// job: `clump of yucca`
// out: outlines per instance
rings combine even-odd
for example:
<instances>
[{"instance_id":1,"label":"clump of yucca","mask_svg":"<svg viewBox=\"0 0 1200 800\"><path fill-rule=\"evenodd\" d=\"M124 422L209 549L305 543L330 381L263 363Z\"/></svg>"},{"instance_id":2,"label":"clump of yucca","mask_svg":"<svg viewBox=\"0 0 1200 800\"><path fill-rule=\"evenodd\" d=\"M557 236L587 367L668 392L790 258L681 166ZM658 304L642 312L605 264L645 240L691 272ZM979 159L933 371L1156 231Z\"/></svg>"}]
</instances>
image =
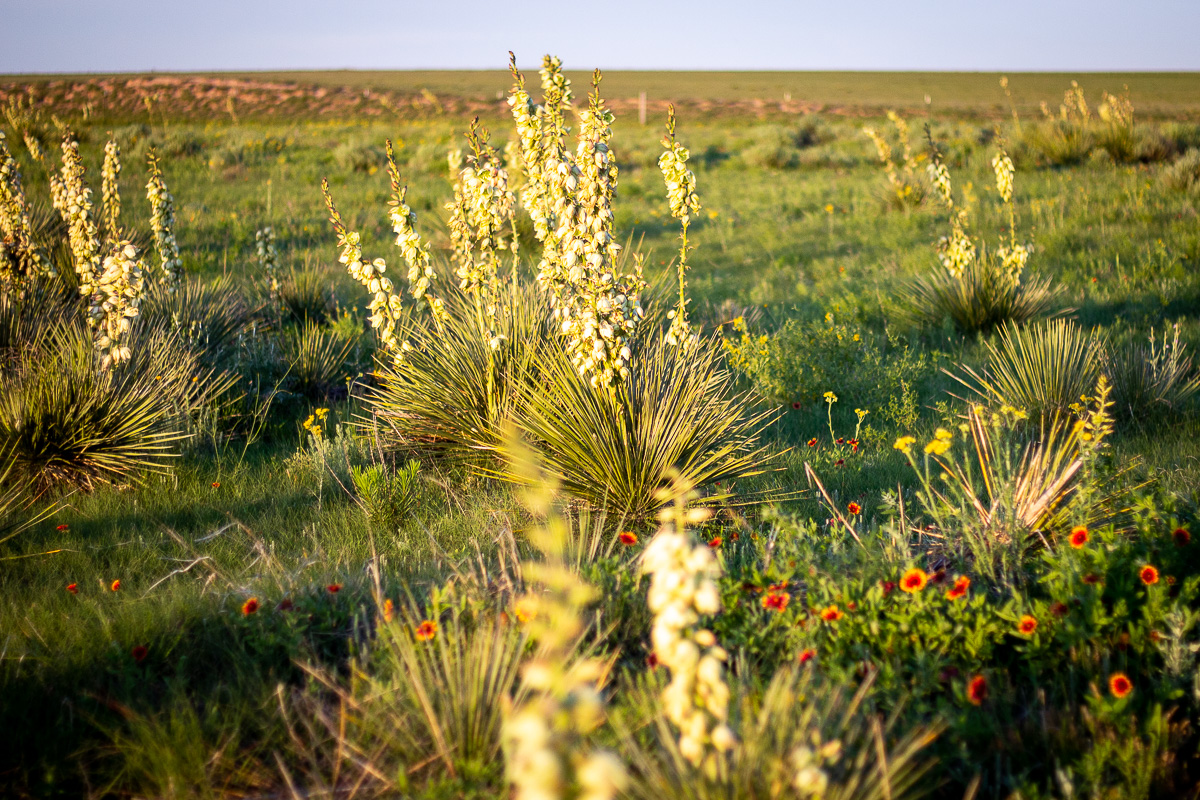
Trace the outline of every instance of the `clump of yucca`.
<instances>
[{"instance_id":1,"label":"clump of yucca","mask_svg":"<svg viewBox=\"0 0 1200 800\"><path fill-rule=\"evenodd\" d=\"M1104 354L1102 369L1113 385L1113 397L1116 413L1129 420L1142 420L1182 408L1200 392L1200 373L1194 368L1191 356L1186 354L1187 345L1180 340L1179 324L1175 323L1171 338L1164 332L1159 339L1152 328L1146 344L1122 347L1110 346Z\"/></svg>"}]
</instances>

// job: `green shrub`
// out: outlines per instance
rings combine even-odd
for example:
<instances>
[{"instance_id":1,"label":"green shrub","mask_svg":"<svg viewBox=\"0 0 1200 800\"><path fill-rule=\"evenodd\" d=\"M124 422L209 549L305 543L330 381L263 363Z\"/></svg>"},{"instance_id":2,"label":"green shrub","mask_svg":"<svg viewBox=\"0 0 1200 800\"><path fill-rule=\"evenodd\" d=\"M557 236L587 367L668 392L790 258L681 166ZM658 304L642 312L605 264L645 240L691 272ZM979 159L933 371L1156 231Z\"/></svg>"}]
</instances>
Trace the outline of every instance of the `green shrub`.
<instances>
[{"instance_id":1,"label":"green shrub","mask_svg":"<svg viewBox=\"0 0 1200 800\"><path fill-rule=\"evenodd\" d=\"M244 340L255 329L255 316L260 309L252 307L243 294L226 278L207 283L194 279L187 279L171 292L161 284L153 284L139 305L139 328L163 328L175 331L188 350L197 356L201 364L216 369L225 368L235 356Z\"/></svg>"},{"instance_id":2,"label":"green shrub","mask_svg":"<svg viewBox=\"0 0 1200 800\"><path fill-rule=\"evenodd\" d=\"M1160 179L1163 185L1170 190L1184 192L1200 192L1200 148L1191 148L1169 166L1164 168L1160 174Z\"/></svg>"},{"instance_id":3,"label":"green shrub","mask_svg":"<svg viewBox=\"0 0 1200 800\"><path fill-rule=\"evenodd\" d=\"M382 147L374 144L357 144L350 142L343 142L334 149L333 156L335 163L340 169L366 173L372 175L386 165L386 155Z\"/></svg>"},{"instance_id":4,"label":"green shrub","mask_svg":"<svg viewBox=\"0 0 1200 800\"><path fill-rule=\"evenodd\" d=\"M1069 320L1054 320L1025 327L1006 325L999 330L998 340L986 340L987 363L981 374L968 366L962 367L963 377L958 379L986 403L998 406L1007 405L1035 416L1066 411L1092 390L1100 373L1104 342Z\"/></svg>"},{"instance_id":5,"label":"green shrub","mask_svg":"<svg viewBox=\"0 0 1200 800\"><path fill-rule=\"evenodd\" d=\"M697 489L761 473L769 466L771 455L759 438L761 429L775 412L750 410L748 397L736 391L734 379L722 363L719 343L709 339L679 348L668 344L660 333L651 333L635 346L630 377L611 392L597 391L574 368L557 342L547 349L542 361L543 381L524 384L516 423L538 450L547 468L560 479L563 490L594 505L628 517L647 517L659 508L673 475ZM504 477L518 481L522 478L508 470Z\"/></svg>"},{"instance_id":6,"label":"green shrub","mask_svg":"<svg viewBox=\"0 0 1200 800\"><path fill-rule=\"evenodd\" d=\"M420 461L410 460L401 467L390 468L382 464L374 464L362 467L352 466L351 478L360 504L369 521L383 531L393 531L415 512L420 493Z\"/></svg>"},{"instance_id":7,"label":"green shrub","mask_svg":"<svg viewBox=\"0 0 1200 800\"><path fill-rule=\"evenodd\" d=\"M1025 128L1024 142L1040 165L1057 167L1078 165L1084 161L1095 146L1095 138L1091 127L1079 122L1068 120L1051 120L1032 125Z\"/></svg>"}]
</instances>

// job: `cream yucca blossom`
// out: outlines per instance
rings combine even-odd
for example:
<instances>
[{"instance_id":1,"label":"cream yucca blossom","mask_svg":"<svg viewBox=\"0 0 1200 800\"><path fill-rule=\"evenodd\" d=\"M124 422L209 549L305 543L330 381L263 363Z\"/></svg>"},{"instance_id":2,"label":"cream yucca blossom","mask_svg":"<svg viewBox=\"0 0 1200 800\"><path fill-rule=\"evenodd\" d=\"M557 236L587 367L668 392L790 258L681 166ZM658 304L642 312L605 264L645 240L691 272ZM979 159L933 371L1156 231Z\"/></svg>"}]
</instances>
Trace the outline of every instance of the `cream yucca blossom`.
<instances>
[{"instance_id":1,"label":"cream yucca blossom","mask_svg":"<svg viewBox=\"0 0 1200 800\"><path fill-rule=\"evenodd\" d=\"M916 184L916 160L913 155L907 122L893 111L888 110L887 117L894 127L902 149L901 163L903 171L901 176L901 166L897 165L891 145L874 127L868 126L863 128L863 134L869 138L875 146L878 159L883 168L888 181L900 202L909 202L914 196Z\"/></svg>"},{"instance_id":2,"label":"cream yucca blossom","mask_svg":"<svg viewBox=\"0 0 1200 800\"><path fill-rule=\"evenodd\" d=\"M1078 81L1072 80L1070 89L1066 90L1063 102L1060 106L1060 115L1062 119L1072 121L1085 123L1089 121L1091 117L1090 110Z\"/></svg>"},{"instance_id":3,"label":"cream yucca blossom","mask_svg":"<svg viewBox=\"0 0 1200 800\"><path fill-rule=\"evenodd\" d=\"M514 602L532 645L532 654L521 670L523 700L505 714L502 733L506 763L506 776L516 800L613 800L629 784L625 767L611 752L594 748L588 739L605 721L605 702L600 690L611 664L579 648L586 633L583 611L599 593L568 566L566 554L569 535L566 521L551 512L555 489L537 469L532 455L518 446L517 462L535 480L523 499L529 510L546 521L529 532L530 542L542 552L543 560L522 562L520 571L529 591Z\"/></svg>"},{"instance_id":4,"label":"cream yucca blossom","mask_svg":"<svg viewBox=\"0 0 1200 800\"><path fill-rule=\"evenodd\" d=\"M105 154L102 169L102 211L108 237L112 242L120 239L119 220L121 209L121 200L119 192L119 177L121 169L119 147L115 141L108 141L105 146Z\"/></svg>"},{"instance_id":5,"label":"cream yucca blossom","mask_svg":"<svg viewBox=\"0 0 1200 800\"><path fill-rule=\"evenodd\" d=\"M498 155L487 141L487 132L474 121L468 134L471 150L454 186L454 200L445 206L450 211L449 228L457 265L456 272L460 287L474 298L481 322L486 328L492 348L497 350L502 339L495 331L495 320L500 287L501 255L506 249L512 251L515 269L517 241L512 225L515 197L508 187L508 173L501 165Z\"/></svg>"},{"instance_id":6,"label":"cream yucca blossom","mask_svg":"<svg viewBox=\"0 0 1200 800\"><path fill-rule=\"evenodd\" d=\"M403 186L394 158L392 143L390 139L385 142L392 196L388 203L388 215L397 238L395 242L408 266L408 276L409 290L419 310L427 306L437 321L445 320L446 312L440 299L429 295L429 290L437 275L432 266L429 244L422 241L415 228L417 215L406 203L407 186Z\"/></svg>"},{"instance_id":7,"label":"cream yucca blossom","mask_svg":"<svg viewBox=\"0 0 1200 800\"><path fill-rule=\"evenodd\" d=\"M829 786L829 775L826 767L836 764L841 759L842 747L840 740L833 740L815 748L804 745L796 746L790 754L791 767L794 771L792 783L800 798L810 798L817 799L825 796Z\"/></svg>"},{"instance_id":8,"label":"cream yucca blossom","mask_svg":"<svg viewBox=\"0 0 1200 800\"><path fill-rule=\"evenodd\" d=\"M686 165L690 153L675 137L675 112L672 104L668 109L667 131L661 142L666 149L659 158L658 164L665 181L670 212L681 224L680 247L678 269L678 285L679 295L677 307L667 314L672 321L666 338L669 343L679 345L694 337L689 328L687 312L686 276L688 247L687 234L691 216L700 209L700 201L696 190L695 175Z\"/></svg>"},{"instance_id":9,"label":"cream yucca blossom","mask_svg":"<svg viewBox=\"0 0 1200 800\"><path fill-rule=\"evenodd\" d=\"M146 188L147 196L151 209L151 217L150 222L156 248L160 262L159 267L163 274L168 291L173 292L181 277L182 265L174 230L175 226L174 200L163 178L157 156L152 148L147 155L150 175Z\"/></svg>"},{"instance_id":10,"label":"cream yucca blossom","mask_svg":"<svg viewBox=\"0 0 1200 800\"><path fill-rule=\"evenodd\" d=\"M18 164L8 149L4 132L0 130L0 285L13 289L30 277L44 275L53 277L55 273L50 261L34 239L29 207L25 194Z\"/></svg>"},{"instance_id":11,"label":"cream yucca blossom","mask_svg":"<svg viewBox=\"0 0 1200 800\"><path fill-rule=\"evenodd\" d=\"M1101 119L1110 124L1120 127L1128 128L1133 125L1134 108L1129 96L1127 85L1124 94L1118 96L1105 92L1101 104L1097 110Z\"/></svg>"},{"instance_id":12,"label":"cream yucca blossom","mask_svg":"<svg viewBox=\"0 0 1200 800\"><path fill-rule=\"evenodd\" d=\"M1029 247L1016 241L1015 212L1013 201L1015 166L1001 143L999 150L991 162L995 173L997 190L1007 210L1009 227L1009 241L1000 245L997 250L997 256L1000 260L1007 279L1014 285L1018 284L1029 257Z\"/></svg>"},{"instance_id":13,"label":"cream yucca blossom","mask_svg":"<svg viewBox=\"0 0 1200 800\"><path fill-rule=\"evenodd\" d=\"M260 266L265 276L267 287L273 302L277 300L280 289L280 283L278 279L278 254L275 242L275 235L272 227L268 226L256 231L255 235L257 255Z\"/></svg>"},{"instance_id":14,"label":"cream yucca blossom","mask_svg":"<svg viewBox=\"0 0 1200 800\"><path fill-rule=\"evenodd\" d=\"M1015 170L1012 160L1002 148L993 158L991 162L995 174L997 190L1005 204L1012 203L1013 191L1013 179Z\"/></svg>"},{"instance_id":15,"label":"cream yucca blossom","mask_svg":"<svg viewBox=\"0 0 1200 800\"><path fill-rule=\"evenodd\" d=\"M62 144L63 162L58 188L53 188L56 205L68 227L68 236L74 267L80 279L80 295L91 295L95 291L100 267L100 242L91 199L91 190L86 186L84 167L79 153L78 142L68 135L64 137Z\"/></svg>"},{"instance_id":16,"label":"cream yucca blossom","mask_svg":"<svg viewBox=\"0 0 1200 800\"><path fill-rule=\"evenodd\" d=\"M701 617L716 614L722 609L718 582L721 570L712 549L698 542L689 532L688 525L701 522L710 515L707 509L686 507L690 492L677 488L675 503L661 512L662 524L643 554L642 570L652 576L646 602L654 616L651 636L653 652L670 673L670 680L661 697L663 711L680 733L679 751L688 762L715 777L721 754L736 747L736 738L727 723L730 692L724 680L725 651L718 645L712 632L700 626Z\"/></svg>"},{"instance_id":17,"label":"cream yucca blossom","mask_svg":"<svg viewBox=\"0 0 1200 800\"><path fill-rule=\"evenodd\" d=\"M26 130L23 134L23 140L32 158L40 164L45 164L45 153L39 140Z\"/></svg>"},{"instance_id":18,"label":"cream yucca blossom","mask_svg":"<svg viewBox=\"0 0 1200 800\"><path fill-rule=\"evenodd\" d=\"M957 278L973 263L977 255L975 245L967 233L968 223L968 214L966 208L956 207L953 197L951 176L927 129L932 157L927 172L941 202L951 213L951 231L949 235L940 237L936 247L939 259L950 274Z\"/></svg>"},{"instance_id":19,"label":"cream yucca blossom","mask_svg":"<svg viewBox=\"0 0 1200 800\"><path fill-rule=\"evenodd\" d=\"M115 244L109 255L104 258L101 272L89 308L89 323L97 329L96 345L102 356L102 369L129 361L131 355L128 340L133 318L138 315L138 307L144 290L145 268L136 248L126 240Z\"/></svg>"},{"instance_id":20,"label":"cream yucca blossom","mask_svg":"<svg viewBox=\"0 0 1200 800\"><path fill-rule=\"evenodd\" d=\"M347 230L330 193L327 179L322 179L322 193L342 251L339 261L346 266L348 273L362 284L373 295L368 307L370 313L368 320L375 330L384 349L398 365L403 359L405 351L412 349L406 339L402 339L400 330L403 311L401 295L386 274L386 262L380 257L369 262L363 257L359 232Z\"/></svg>"}]
</instances>

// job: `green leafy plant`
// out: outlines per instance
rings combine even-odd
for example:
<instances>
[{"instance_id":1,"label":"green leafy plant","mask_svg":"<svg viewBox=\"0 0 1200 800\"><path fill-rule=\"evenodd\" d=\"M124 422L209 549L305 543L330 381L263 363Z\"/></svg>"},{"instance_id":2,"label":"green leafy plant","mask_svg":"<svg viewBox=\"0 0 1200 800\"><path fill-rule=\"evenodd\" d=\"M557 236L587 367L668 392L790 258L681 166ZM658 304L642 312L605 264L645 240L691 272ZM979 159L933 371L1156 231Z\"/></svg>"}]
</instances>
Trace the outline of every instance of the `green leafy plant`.
<instances>
[{"instance_id":1,"label":"green leafy plant","mask_svg":"<svg viewBox=\"0 0 1200 800\"><path fill-rule=\"evenodd\" d=\"M393 530L413 514L420 494L420 461L410 460L402 466L390 469L380 463L367 466L351 466L351 478L361 506L369 521L383 530Z\"/></svg>"}]
</instances>

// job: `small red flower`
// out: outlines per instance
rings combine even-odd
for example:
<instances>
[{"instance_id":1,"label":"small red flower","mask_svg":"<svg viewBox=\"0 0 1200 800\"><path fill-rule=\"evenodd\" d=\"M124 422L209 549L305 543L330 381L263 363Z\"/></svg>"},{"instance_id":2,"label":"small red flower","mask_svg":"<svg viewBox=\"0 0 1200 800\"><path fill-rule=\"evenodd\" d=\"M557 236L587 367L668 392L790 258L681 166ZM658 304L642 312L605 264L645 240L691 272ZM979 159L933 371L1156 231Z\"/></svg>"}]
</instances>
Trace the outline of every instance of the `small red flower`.
<instances>
[{"instance_id":1,"label":"small red flower","mask_svg":"<svg viewBox=\"0 0 1200 800\"><path fill-rule=\"evenodd\" d=\"M624 531L619 534L619 540L623 545L630 546L636 544L639 539L635 533L628 531Z\"/></svg>"},{"instance_id":2,"label":"small red flower","mask_svg":"<svg viewBox=\"0 0 1200 800\"><path fill-rule=\"evenodd\" d=\"M707 546L712 549L717 549L722 545L723 541L721 537L715 537L707 542Z\"/></svg>"},{"instance_id":3,"label":"small red flower","mask_svg":"<svg viewBox=\"0 0 1200 800\"><path fill-rule=\"evenodd\" d=\"M857 602L852 601L847 604L847 610L852 612L857 610Z\"/></svg>"},{"instance_id":4,"label":"small red flower","mask_svg":"<svg viewBox=\"0 0 1200 800\"><path fill-rule=\"evenodd\" d=\"M947 577L945 569L939 569L929 576L929 583L932 585L937 585L945 582Z\"/></svg>"},{"instance_id":5,"label":"small red flower","mask_svg":"<svg viewBox=\"0 0 1200 800\"><path fill-rule=\"evenodd\" d=\"M966 576L960 576L956 579L952 588L947 591L947 598L951 600L957 600L967 595L970 585L970 578Z\"/></svg>"},{"instance_id":6,"label":"small red flower","mask_svg":"<svg viewBox=\"0 0 1200 800\"><path fill-rule=\"evenodd\" d=\"M823 620L829 622L840 620L844 614L835 605L831 605L821 610L820 615Z\"/></svg>"},{"instance_id":7,"label":"small red flower","mask_svg":"<svg viewBox=\"0 0 1200 800\"><path fill-rule=\"evenodd\" d=\"M841 445L845 443L845 441L844 437L840 437L836 439L836 444Z\"/></svg>"},{"instance_id":8,"label":"small red flower","mask_svg":"<svg viewBox=\"0 0 1200 800\"><path fill-rule=\"evenodd\" d=\"M1069 538L1069 542L1072 547L1077 549L1081 548L1088 542L1089 538L1088 529L1084 526L1080 525L1073 528L1070 533Z\"/></svg>"},{"instance_id":9,"label":"small red flower","mask_svg":"<svg viewBox=\"0 0 1200 800\"><path fill-rule=\"evenodd\" d=\"M1091 585L1095 585L1100 583L1100 577L1093 573L1087 573L1082 579L1084 584Z\"/></svg>"},{"instance_id":10,"label":"small red flower","mask_svg":"<svg viewBox=\"0 0 1200 800\"><path fill-rule=\"evenodd\" d=\"M382 618L385 623L391 623L395 618L396 614L395 605L392 599L386 598L382 607Z\"/></svg>"},{"instance_id":11,"label":"small red flower","mask_svg":"<svg viewBox=\"0 0 1200 800\"><path fill-rule=\"evenodd\" d=\"M852 452L857 452L859 448L859 440L855 439L852 439L848 441L852 448Z\"/></svg>"},{"instance_id":12,"label":"small red flower","mask_svg":"<svg viewBox=\"0 0 1200 800\"><path fill-rule=\"evenodd\" d=\"M659 660L657 654L652 652L647 656L646 663L648 668L652 670L656 669L659 664Z\"/></svg>"},{"instance_id":13,"label":"small red flower","mask_svg":"<svg viewBox=\"0 0 1200 800\"><path fill-rule=\"evenodd\" d=\"M259 602L256 598L252 597L247 599L242 606L242 612L244 616L248 616L257 612L259 608Z\"/></svg>"},{"instance_id":14,"label":"small red flower","mask_svg":"<svg viewBox=\"0 0 1200 800\"><path fill-rule=\"evenodd\" d=\"M975 675L968 683L966 692L968 700L974 705L979 706L987 699L988 693L988 686L986 678L982 675Z\"/></svg>"},{"instance_id":15,"label":"small red flower","mask_svg":"<svg viewBox=\"0 0 1200 800\"><path fill-rule=\"evenodd\" d=\"M1118 672L1110 676L1109 685L1110 692L1117 698L1124 698L1132 692L1133 686L1129 678L1124 673Z\"/></svg>"},{"instance_id":16,"label":"small red flower","mask_svg":"<svg viewBox=\"0 0 1200 800\"><path fill-rule=\"evenodd\" d=\"M416 628L415 635L418 641L431 641L436 635L438 627L436 622L429 620L425 620Z\"/></svg>"},{"instance_id":17,"label":"small red flower","mask_svg":"<svg viewBox=\"0 0 1200 800\"><path fill-rule=\"evenodd\" d=\"M852 515L856 515L860 513L862 509L860 505L855 502L850 502L847 507L848 512Z\"/></svg>"},{"instance_id":18,"label":"small red flower","mask_svg":"<svg viewBox=\"0 0 1200 800\"><path fill-rule=\"evenodd\" d=\"M804 664L816 657L816 651L810 648L806 648L799 653L798 660L798 664Z\"/></svg>"},{"instance_id":19,"label":"small red flower","mask_svg":"<svg viewBox=\"0 0 1200 800\"><path fill-rule=\"evenodd\" d=\"M1051 615L1058 617L1063 617L1068 613L1069 609L1067 605L1060 601L1054 601L1049 608Z\"/></svg>"},{"instance_id":20,"label":"small red flower","mask_svg":"<svg viewBox=\"0 0 1200 800\"><path fill-rule=\"evenodd\" d=\"M211 485L213 489L219 489L221 485L220 482L213 482Z\"/></svg>"},{"instance_id":21,"label":"small red flower","mask_svg":"<svg viewBox=\"0 0 1200 800\"><path fill-rule=\"evenodd\" d=\"M921 592L926 587L929 577L920 567L914 567L905 572L901 579L900 587L905 593L914 594Z\"/></svg>"},{"instance_id":22,"label":"small red flower","mask_svg":"<svg viewBox=\"0 0 1200 800\"><path fill-rule=\"evenodd\" d=\"M77 583L71 583L66 586L66 591L74 595L78 593Z\"/></svg>"},{"instance_id":23,"label":"small red flower","mask_svg":"<svg viewBox=\"0 0 1200 800\"><path fill-rule=\"evenodd\" d=\"M140 664L145 660L148 655L148 647L141 645L139 645L132 648L131 654L136 663Z\"/></svg>"},{"instance_id":24,"label":"small red flower","mask_svg":"<svg viewBox=\"0 0 1200 800\"><path fill-rule=\"evenodd\" d=\"M835 462L835 466L839 467L844 466L844 459L839 459Z\"/></svg>"},{"instance_id":25,"label":"small red flower","mask_svg":"<svg viewBox=\"0 0 1200 800\"><path fill-rule=\"evenodd\" d=\"M763 597L762 604L765 609L783 612L786 608L790 600L790 595L780 592L771 592Z\"/></svg>"},{"instance_id":26,"label":"small red flower","mask_svg":"<svg viewBox=\"0 0 1200 800\"><path fill-rule=\"evenodd\" d=\"M1158 582L1159 578L1159 572L1153 565L1146 565L1140 570L1139 575L1142 582L1146 585L1152 585Z\"/></svg>"},{"instance_id":27,"label":"small red flower","mask_svg":"<svg viewBox=\"0 0 1200 800\"><path fill-rule=\"evenodd\" d=\"M885 597L889 595L893 591L894 591L897 585L895 582L885 580L881 582L881 586Z\"/></svg>"},{"instance_id":28,"label":"small red flower","mask_svg":"<svg viewBox=\"0 0 1200 800\"><path fill-rule=\"evenodd\" d=\"M289 598L285 598L279 603L278 609L282 611L289 611L293 610L294 606L293 601Z\"/></svg>"},{"instance_id":29,"label":"small red flower","mask_svg":"<svg viewBox=\"0 0 1200 800\"><path fill-rule=\"evenodd\" d=\"M1029 615L1023 615L1020 619L1018 625L1018 631L1024 635L1031 635L1036 629L1038 625L1037 619Z\"/></svg>"},{"instance_id":30,"label":"small red flower","mask_svg":"<svg viewBox=\"0 0 1200 800\"><path fill-rule=\"evenodd\" d=\"M334 583L330 584L326 587L329 593L334 594L338 593L342 588L342 584Z\"/></svg>"},{"instance_id":31,"label":"small red flower","mask_svg":"<svg viewBox=\"0 0 1200 800\"><path fill-rule=\"evenodd\" d=\"M1178 547L1186 547L1190 542L1190 532L1181 526L1173 531L1172 536L1175 543Z\"/></svg>"},{"instance_id":32,"label":"small red flower","mask_svg":"<svg viewBox=\"0 0 1200 800\"><path fill-rule=\"evenodd\" d=\"M121 582L118 578L111 583L110 588L112 592L117 592L121 587Z\"/></svg>"},{"instance_id":33,"label":"small red flower","mask_svg":"<svg viewBox=\"0 0 1200 800\"><path fill-rule=\"evenodd\" d=\"M792 409L795 410L799 410L802 406L802 404L798 401L793 401L791 404Z\"/></svg>"},{"instance_id":34,"label":"small red flower","mask_svg":"<svg viewBox=\"0 0 1200 800\"><path fill-rule=\"evenodd\" d=\"M64 523L57 526L56 530L61 532L69 530L69 525Z\"/></svg>"},{"instance_id":35,"label":"small red flower","mask_svg":"<svg viewBox=\"0 0 1200 800\"><path fill-rule=\"evenodd\" d=\"M817 437L816 439L815 437L810 439L807 443L807 444L810 448L815 447L816 447L818 442Z\"/></svg>"}]
</instances>

